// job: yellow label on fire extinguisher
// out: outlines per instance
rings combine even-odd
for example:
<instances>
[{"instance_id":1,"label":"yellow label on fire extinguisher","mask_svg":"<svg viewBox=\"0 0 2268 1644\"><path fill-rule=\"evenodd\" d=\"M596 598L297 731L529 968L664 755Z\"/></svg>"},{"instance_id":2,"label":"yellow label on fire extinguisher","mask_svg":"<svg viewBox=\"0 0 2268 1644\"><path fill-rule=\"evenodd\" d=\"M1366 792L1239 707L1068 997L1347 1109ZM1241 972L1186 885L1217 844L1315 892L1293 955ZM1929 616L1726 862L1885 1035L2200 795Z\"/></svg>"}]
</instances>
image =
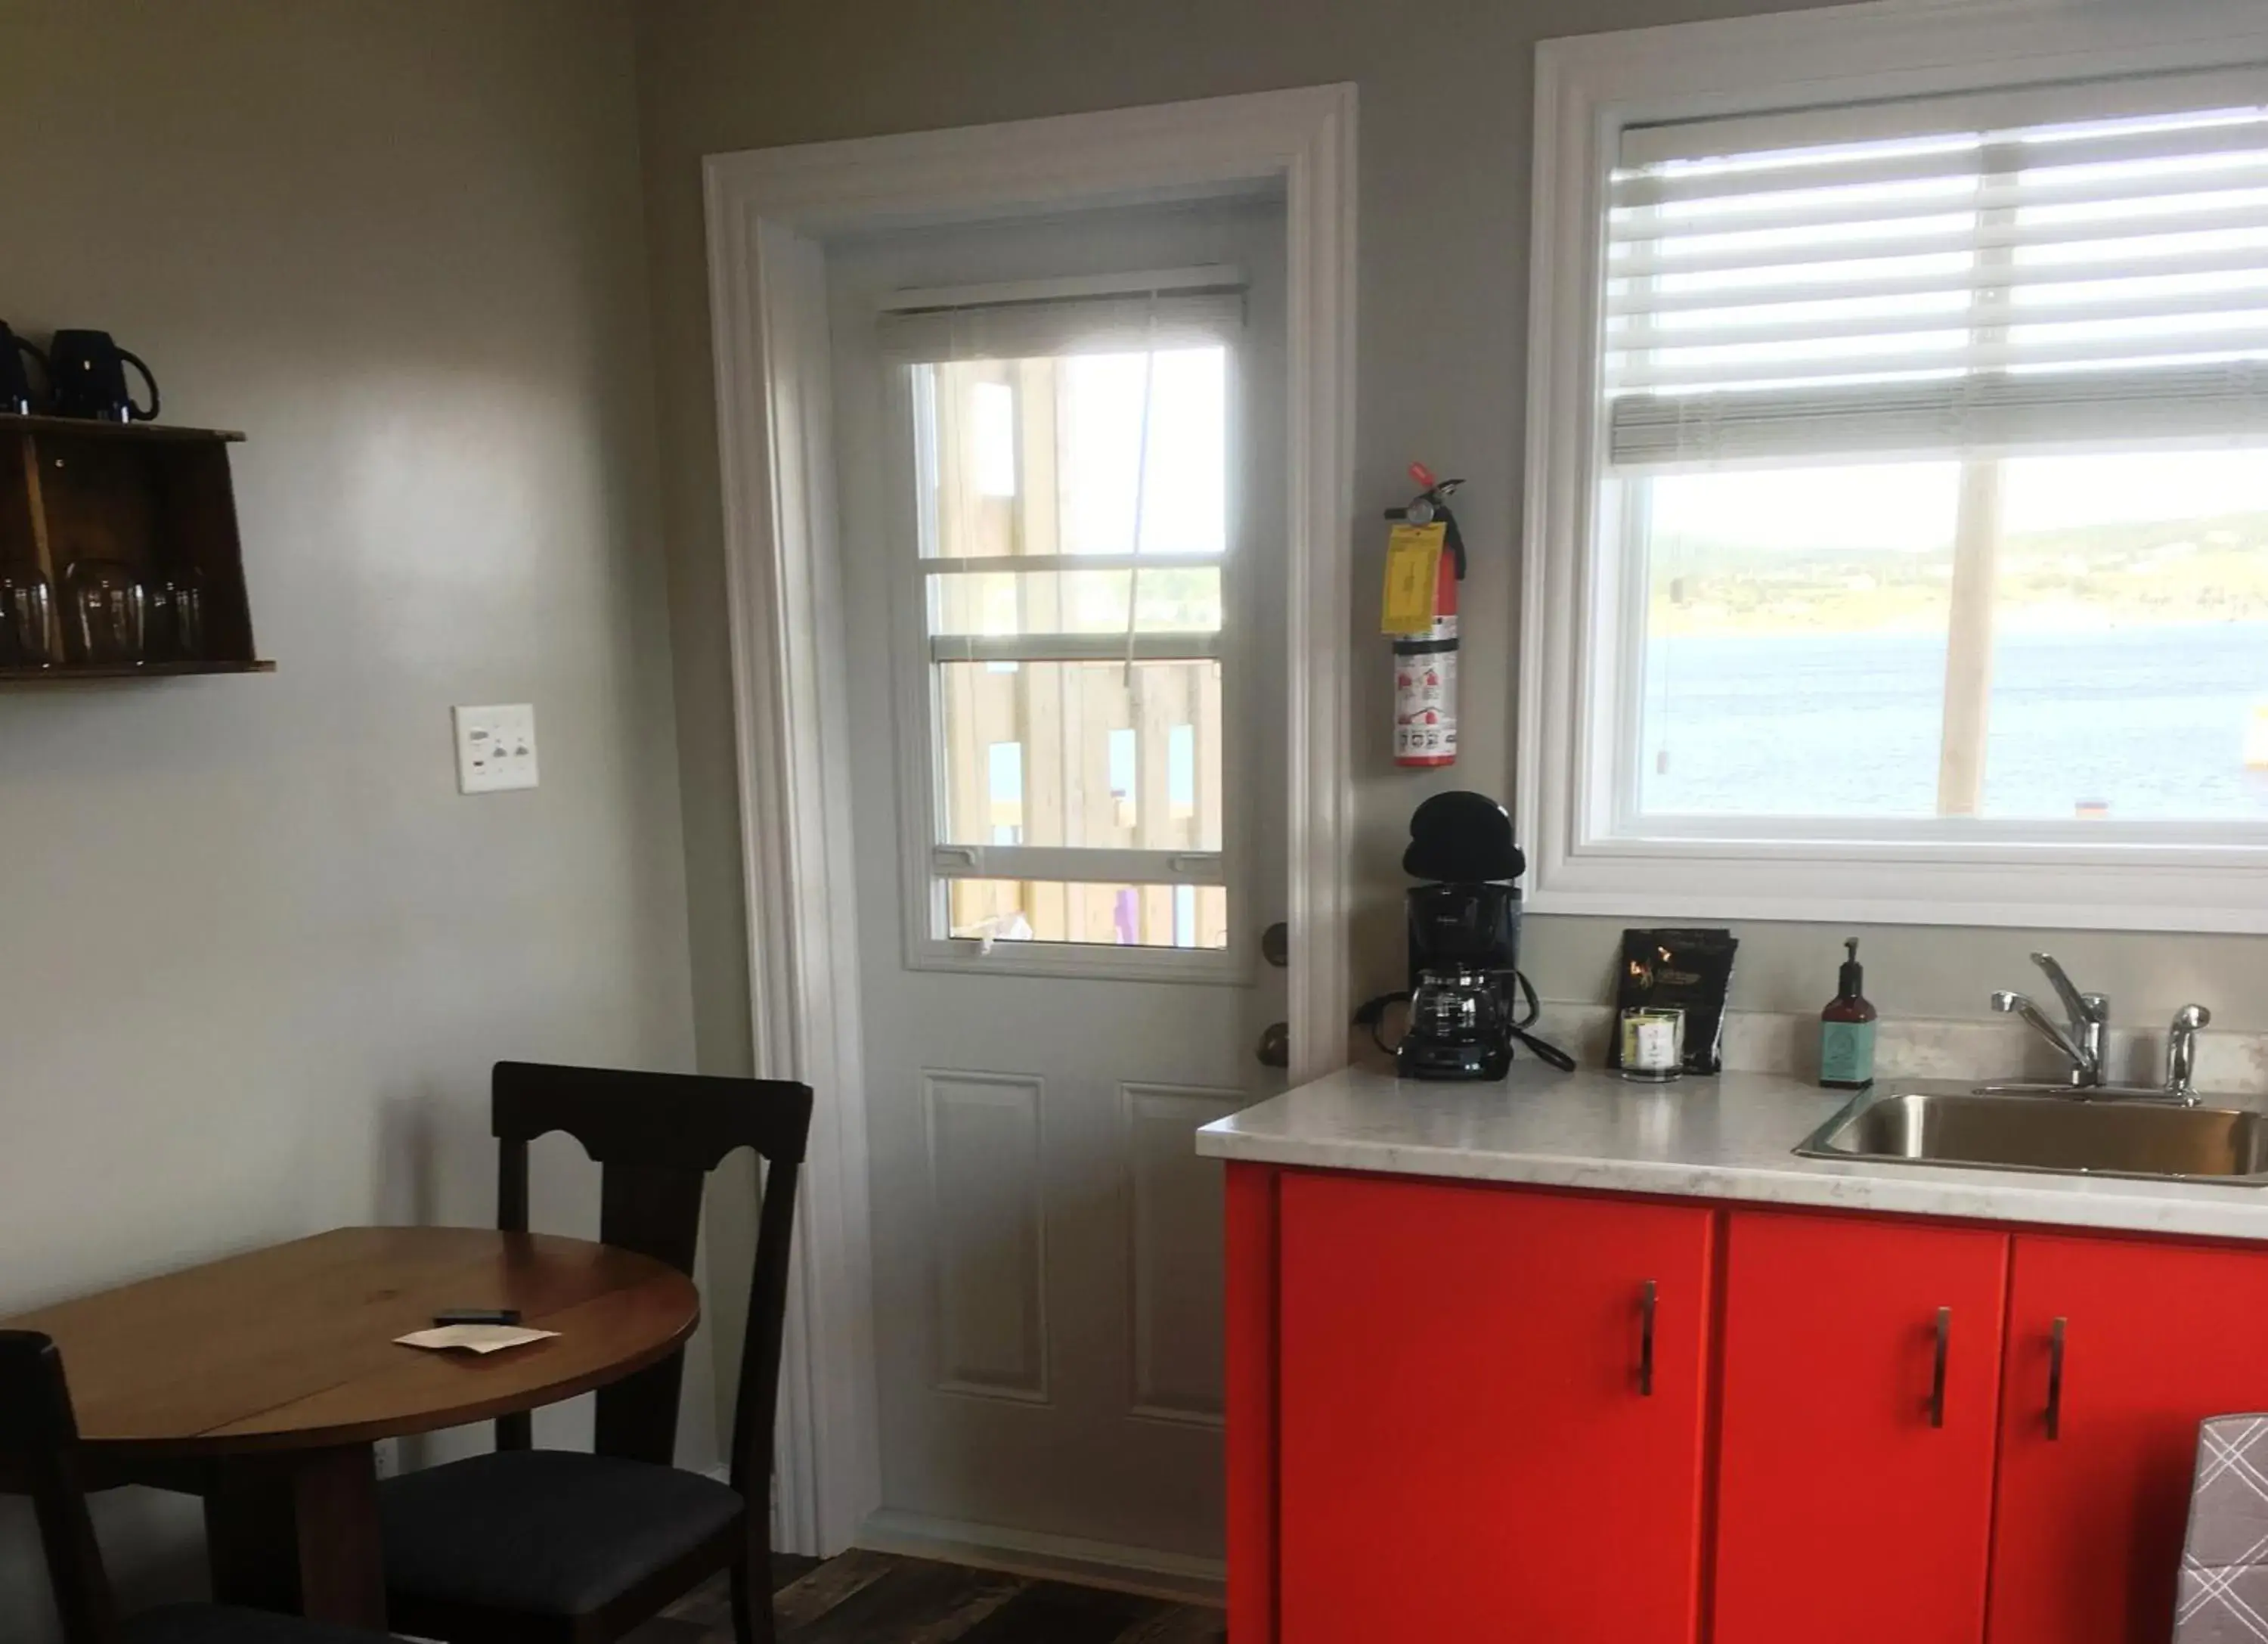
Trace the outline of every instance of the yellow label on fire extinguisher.
<instances>
[{"instance_id":1,"label":"yellow label on fire extinguisher","mask_svg":"<svg viewBox=\"0 0 2268 1644\"><path fill-rule=\"evenodd\" d=\"M1391 635L1413 635L1429 632L1433 621L1439 567L1446 540L1446 524L1439 521L1426 525L1398 524L1390 532L1386 569L1381 632Z\"/></svg>"}]
</instances>

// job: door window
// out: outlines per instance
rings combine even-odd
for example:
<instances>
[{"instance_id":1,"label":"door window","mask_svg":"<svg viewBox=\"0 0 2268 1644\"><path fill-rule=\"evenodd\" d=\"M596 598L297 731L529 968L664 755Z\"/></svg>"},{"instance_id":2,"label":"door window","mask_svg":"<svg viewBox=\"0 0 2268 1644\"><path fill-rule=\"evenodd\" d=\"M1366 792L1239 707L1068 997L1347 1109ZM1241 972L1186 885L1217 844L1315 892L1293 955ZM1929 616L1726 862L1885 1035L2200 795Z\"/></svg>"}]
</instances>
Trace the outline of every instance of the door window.
<instances>
[{"instance_id":1,"label":"door window","mask_svg":"<svg viewBox=\"0 0 2268 1644\"><path fill-rule=\"evenodd\" d=\"M1219 952L1228 947L1230 881L1223 785L1230 571L1233 347L1242 302L1235 290L1213 289L929 309L884 317L882 335L909 393L917 530L904 562L915 586L907 632L908 791L920 800L916 836L925 841L917 927L934 943L1020 943Z\"/></svg>"}]
</instances>

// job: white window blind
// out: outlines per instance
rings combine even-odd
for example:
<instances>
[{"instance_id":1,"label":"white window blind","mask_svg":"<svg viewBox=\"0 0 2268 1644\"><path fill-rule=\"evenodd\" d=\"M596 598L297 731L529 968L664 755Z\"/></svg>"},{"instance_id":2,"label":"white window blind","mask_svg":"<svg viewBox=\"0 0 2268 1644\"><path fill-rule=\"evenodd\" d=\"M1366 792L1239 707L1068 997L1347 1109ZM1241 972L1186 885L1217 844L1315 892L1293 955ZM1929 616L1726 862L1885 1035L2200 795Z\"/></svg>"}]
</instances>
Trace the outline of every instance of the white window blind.
<instances>
[{"instance_id":1,"label":"white window blind","mask_svg":"<svg viewBox=\"0 0 2268 1644\"><path fill-rule=\"evenodd\" d=\"M1232 343L1243 324L1244 298L1241 287L1114 292L965 303L885 312L878 323L884 356L901 362L937 364L979 360L1007 360L1184 349Z\"/></svg>"},{"instance_id":2,"label":"white window blind","mask_svg":"<svg viewBox=\"0 0 2268 1644\"><path fill-rule=\"evenodd\" d=\"M1848 457L2021 452L2268 437L2268 70L1881 104L1851 110L1638 126L1624 132L1609 189L1604 362L1610 463L1622 471Z\"/></svg>"}]
</instances>

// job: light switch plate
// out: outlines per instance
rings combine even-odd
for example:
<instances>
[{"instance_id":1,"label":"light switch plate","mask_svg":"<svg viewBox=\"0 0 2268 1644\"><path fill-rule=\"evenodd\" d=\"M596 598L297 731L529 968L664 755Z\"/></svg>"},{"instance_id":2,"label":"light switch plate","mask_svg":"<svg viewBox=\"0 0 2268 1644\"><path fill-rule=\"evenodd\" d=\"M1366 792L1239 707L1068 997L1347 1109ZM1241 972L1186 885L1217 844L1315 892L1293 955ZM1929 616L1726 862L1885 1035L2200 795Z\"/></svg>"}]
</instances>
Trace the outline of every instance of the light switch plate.
<instances>
[{"instance_id":1,"label":"light switch plate","mask_svg":"<svg viewBox=\"0 0 2268 1644\"><path fill-rule=\"evenodd\" d=\"M530 704L453 707L457 753L459 789L464 794L537 787L538 773L534 712Z\"/></svg>"}]
</instances>

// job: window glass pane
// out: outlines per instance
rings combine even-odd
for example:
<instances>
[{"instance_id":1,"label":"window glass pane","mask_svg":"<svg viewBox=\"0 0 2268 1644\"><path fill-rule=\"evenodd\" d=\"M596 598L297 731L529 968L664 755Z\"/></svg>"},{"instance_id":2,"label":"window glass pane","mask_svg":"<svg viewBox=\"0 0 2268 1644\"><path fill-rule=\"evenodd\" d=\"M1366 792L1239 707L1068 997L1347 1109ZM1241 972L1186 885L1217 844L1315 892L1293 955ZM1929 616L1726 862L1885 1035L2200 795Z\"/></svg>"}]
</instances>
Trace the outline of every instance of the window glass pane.
<instances>
[{"instance_id":1,"label":"window glass pane","mask_svg":"<svg viewBox=\"0 0 2268 1644\"><path fill-rule=\"evenodd\" d=\"M1022 844L1021 819L1023 811L1022 745L1018 741L991 743L987 750L988 769L987 800L990 816L990 839L992 844L1008 845Z\"/></svg>"},{"instance_id":2,"label":"window glass pane","mask_svg":"<svg viewBox=\"0 0 2268 1644\"><path fill-rule=\"evenodd\" d=\"M946 557L1071 554L1223 553L1226 545L1227 349L1205 347L1020 360L983 360L909 366L921 416L925 552Z\"/></svg>"},{"instance_id":3,"label":"window glass pane","mask_svg":"<svg viewBox=\"0 0 2268 1644\"><path fill-rule=\"evenodd\" d=\"M994 557L1023 552L1057 552L1051 542L1025 546L1031 515L1020 494L1028 475L1022 414L1027 409L1027 374L1015 362L978 361L910 367L917 402L924 551L951 557Z\"/></svg>"},{"instance_id":4,"label":"window glass pane","mask_svg":"<svg viewBox=\"0 0 2268 1644\"><path fill-rule=\"evenodd\" d=\"M1958 464L1925 463L1683 475L1628 487L1646 582L1636 785L1640 812L1653 815L1864 817L1932 816L1936 807Z\"/></svg>"},{"instance_id":5,"label":"window glass pane","mask_svg":"<svg viewBox=\"0 0 2268 1644\"><path fill-rule=\"evenodd\" d=\"M1013 498L1019 490L1014 388L1005 381L975 381L970 389L971 425L969 458L975 493L981 498Z\"/></svg>"},{"instance_id":6,"label":"window glass pane","mask_svg":"<svg viewBox=\"0 0 2268 1644\"><path fill-rule=\"evenodd\" d=\"M999 830L1015 829L1015 843L1031 846L1215 851L1221 849L1222 697L1218 661L1138 662L1130 672L1122 662L943 663L935 668L943 754L943 844L1005 844Z\"/></svg>"},{"instance_id":7,"label":"window glass pane","mask_svg":"<svg viewBox=\"0 0 2268 1644\"><path fill-rule=\"evenodd\" d=\"M1998 817L2140 820L2258 820L2268 816L2268 453L2217 451L2009 460L2004 466L1993 618L1993 667L1983 813Z\"/></svg>"},{"instance_id":8,"label":"window glass pane","mask_svg":"<svg viewBox=\"0 0 2268 1644\"><path fill-rule=\"evenodd\" d=\"M1911 819L1965 814L1946 742L1962 734L1947 709L1948 635L1964 466L1951 462L1676 476L1631 487L1647 575L1636 785L1643 815ZM2268 457L2249 450L1976 459L1965 467L1978 565L1982 778L1975 813L1991 820L2268 821Z\"/></svg>"},{"instance_id":9,"label":"window glass pane","mask_svg":"<svg viewBox=\"0 0 2268 1644\"><path fill-rule=\"evenodd\" d=\"M1138 571L940 573L928 579L930 634L1002 637L1027 633L1108 633L1126 631L1131 598L1139 630L1214 633L1222 630L1221 571L1219 566L1170 566Z\"/></svg>"},{"instance_id":10,"label":"window glass pane","mask_svg":"<svg viewBox=\"0 0 2268 1644\"><path fill-rule=\"evenodd\" d=\"M954 937L1001 941L1071 942L1101 945L1219 949L1227 946L1227 891L1222 887L1159 885L1132 886L1079 882L958 880L946 882L950 930Z\"/></svg>"},{"instance_id":11,"label":"window glass pane","mask_svg":"<svg viewBox=\"0 0 2268 1644\"><path fill-rule=\"evenodd\" d=\"M1136 354L1079 356L1059 362L1063 553L1219 553L1226 548L1226 349L1214 347ZM1142 476L1138 545L1136 537L1138 474Z\"/></svg>"}]
</instances>

